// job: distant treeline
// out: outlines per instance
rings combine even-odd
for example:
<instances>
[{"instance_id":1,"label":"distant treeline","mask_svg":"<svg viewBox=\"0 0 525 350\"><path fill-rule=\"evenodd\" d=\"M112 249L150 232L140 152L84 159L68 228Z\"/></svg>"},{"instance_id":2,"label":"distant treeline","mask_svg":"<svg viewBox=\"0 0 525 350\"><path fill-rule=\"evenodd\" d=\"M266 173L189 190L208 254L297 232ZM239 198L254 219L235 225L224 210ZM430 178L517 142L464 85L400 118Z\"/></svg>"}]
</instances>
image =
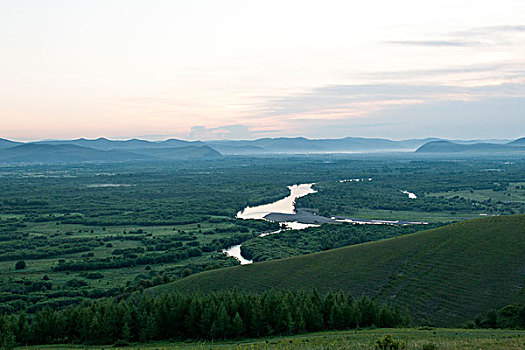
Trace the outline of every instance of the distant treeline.
<instances>
[{"instance_id":1,"label":"distant treeline","mask_svg":"<svg viewBox=\"0 0 525 350\"><path fill-rule=\"evenodd\" d=\"M241 246L241 252L243 257L257 262L284 258L299 255L312 253L382 239L395 237L400 235L407 234L439 227L439 224L397 226L393 225L358 225L347 223L337 225L329 224L322 225L319 227L313 227L303 230L289 230L281 232L279 234L256 238L248 241Z\"/></svg>"},{"instance_id":2,"label":"distant treeline","mask_svg":"<svg viewBox=\"0 0 525 350\"><path fill-rule=\"evenodd\" d=\"M95 344L111 344L117 342L144 342L152 340L187 339L219 339L252 337L329 330L339 330L373 326L382 327L392 327L403 326L410 322L408 315L396 308L380 304L364 296L356 300L352 296L340 293L330 293L323 295L316 293L271 291L263 294L247 294L235 292L224 292L208 294L193 294L173 293L156 296L138 295L125 300L105 299L96 302L84 303L58 311L45 308L31 316L23 313L18 315L0 316L0 344L7 348L19 344L84 343Z\"/></svg>"},{"instance_id":3,"label":"distant treeline","mask_svg":"<svg viewBox=\"0 0 525 350\"><path fill-rule=\"evenodd\" d=\"M491 310L484 313L475 318L474 322L470 322L466 325L470 328L504 328L525 329L525 304L517 305L508 305L498 310Z\"/></svg>"}]
</instances>

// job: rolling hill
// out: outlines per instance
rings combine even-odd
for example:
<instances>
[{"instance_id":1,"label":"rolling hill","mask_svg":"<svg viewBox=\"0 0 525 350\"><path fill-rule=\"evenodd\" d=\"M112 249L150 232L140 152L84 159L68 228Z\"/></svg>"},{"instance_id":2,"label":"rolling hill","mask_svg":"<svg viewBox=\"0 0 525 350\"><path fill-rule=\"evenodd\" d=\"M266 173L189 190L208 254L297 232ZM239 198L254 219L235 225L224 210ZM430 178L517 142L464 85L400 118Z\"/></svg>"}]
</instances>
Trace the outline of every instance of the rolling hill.
<instances>
[{"instance_id":1,"label":"rolling hill","mask_svg":"<svg viewBox=\"0 0 525 350\"><path fill-rule=\"evenodd\" d=\"M513 145L512 143L506 144L483 143L465 144L460 144L448 141L432 141L423 145L416 150L416 153L488 153L502 153L525 152L525 146L520 146L520 144Z\"/></svg>"},{"instance_id":2,"label":"rolling hill","mask_svg":"<svg viewBox=\"0 0 525 350\"><path fill-rule=\"evenodd\" d=\"M525 146L525 137L521 138L520 138L513 141L509 143L508 144L508 145L515 146Z\"/></svg>"},{"instance_id":3,"label":"rolling hill","mask_svg":"<svg viewBox=\"0 0 525 350\"><path fill-rule=\"evenodd\" d=\"M171 148L153 148L135 149L131 151L120 149L103 150L80 146L72 144L52 144L28 143L8 148L0 149L0 163L69 163L92 162L115 162L145 160L176 160L199 159L215 159L222 156L221 154L208 146L190 146Z\"/></svg>"},{"instance_id":4,"label":"rolling hill","mask_svg":"<svg viewBox=\"0 0 525 350\"><path fill-rule=\"evenodd\" d=\"M135 154L127 151L117 150L106 151L73 145L61 144L54 145L29 143L20 145L6 149L0 150L0 162L9 163L70 163L75 162L98 161L108 162L115 161L138 160L143 160L148 158L147 156Z\"/></svg>"},{"instance_id":5,"label":"rolling hill","mask_svg":"<svg viewBox=\"0 0 525 350\"><path fill-rule=\"evenodd\" d=\"M9 148L16 146L21 144L21 143L5 139L0 138L0 149Z\"/></svg>"},{"instance_id":6,"label":"rolling hill","mask_svg":"<svg viewBox=\"0 0 525 350\"><path fill-rule=\"evenodd\" d=\"M386 240L352 246L314 254L205 272L185 278L170 284L155 288L152 292L171 290L184 291L209 291L231 289L259 292L271 289L288 290L310 290L315 288L321 292L340 290L348 292L357 297L364 294L408 309L416 320L437 325L456 325L471 319L481 312L513 303L525 302L525 215L516 215L476 219Z\"/></svg>"},{"instance_id":7,"label":"rolling hill","mask_svg":"<svg viewBox=\"0 0 525 350\"><path fill-rule=\"evenodd\" d=\"M175 139L170 139L163 141L150 141L138 139L120 140L111 140L104 138L91 139L79 138L81 139L67 140L61 140L39 141L38 144L59 145L73 145L92 148L94 149L107 150L119 149L126 150L132 150L150 148L169 148L184 147L198 145L203 145L203 143L199 141L193 142Z\"/></svg>"}]
</instances>

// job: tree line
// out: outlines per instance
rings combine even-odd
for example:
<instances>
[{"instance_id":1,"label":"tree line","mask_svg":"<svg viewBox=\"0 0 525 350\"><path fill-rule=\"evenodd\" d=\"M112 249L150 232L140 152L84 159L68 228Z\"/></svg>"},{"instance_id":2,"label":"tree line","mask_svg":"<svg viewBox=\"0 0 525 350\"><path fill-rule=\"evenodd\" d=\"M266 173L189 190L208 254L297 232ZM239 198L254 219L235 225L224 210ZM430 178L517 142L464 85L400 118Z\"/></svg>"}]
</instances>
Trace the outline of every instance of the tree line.
<instances>
[{"instance_id":1,"label":"tree line","mask_svg":"<svg viewBox=\"0 0 525 350\"><path fill-rule=\"evenodd\" d=\"M357 225L349 223L343 223L338 225L328 224L324 224L319 227L311 227L302 231L294 230L289 230L283 231L276 235L267 236L263 238L259 237L248 241L241 246L241 252L243 257L257 262L277 259L316 252L383 239L430 229L441 226L439 224L417 225L400 226L396 225Z\"/></svg>"},{"instance_id":2,"label":"tree line","mask_svg":"<svg viewBox=\"0 0 525 350\"><path fill-rule=\"evenodd\" d=\"M510 304L512 305L507 305L500 309L496 310L490 310L477 316L474 321L466 323L468 328L490 328L494 329L498 328L511 329L525 329L525 304Z\"/></svg>"},{"instance_id":3,"label":"tree line","mask_svg":"<svg viewBox=\"0 0 525 350\"><path fill-rule=\"evenodd\" d=\"M292 334L325 330L339 330L373 326L382 327L392 327L403 326L409 323L409 316L397 308L386 305L379 305L376 301L366 297L355 299L350 295L341 293L328 293L322 296L316 292L287 292L271 291L260 294L231 291L207 294L195 293L171 293L152 296L147 294L135 295L127 299L104 299L94 302L87 302L60 310L45 308L32 315L24 314L0 316L0 344L7 348L19 344L42 344L65 343L110 344L117 342L146 342L152 340L191 339L220 339Z\"/></svg>"}]
</instances>

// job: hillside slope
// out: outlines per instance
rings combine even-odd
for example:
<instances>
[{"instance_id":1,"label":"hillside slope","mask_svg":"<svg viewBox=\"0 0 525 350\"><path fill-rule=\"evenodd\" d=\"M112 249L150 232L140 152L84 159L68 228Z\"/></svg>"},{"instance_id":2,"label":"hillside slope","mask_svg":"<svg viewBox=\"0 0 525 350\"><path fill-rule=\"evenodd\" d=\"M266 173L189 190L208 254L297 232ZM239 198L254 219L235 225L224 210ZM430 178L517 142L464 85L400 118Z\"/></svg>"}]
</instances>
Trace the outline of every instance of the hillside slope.
<instances>
[{"instance_id":1,"label":"hillside slope","mask_svg":"<svg viewBox=\"0 0 525 350\"><path fill-rule=\"evenodd\" d=\"M480 312L512 303L525 301L525 292L523 288L525 277L525 215L492 217L462 222L435 229L385 240L337 249L325 252L201 273L161 287L154 290L208 291L235 288L241 291L254 291L259 292L270 289L293 290L309 290L315 288L322 292L333 290L341 290L349 292L355 296L366 295L407 308L415 319L438 325L454 325L471 319Z\"/></svg>"}]
</instances>

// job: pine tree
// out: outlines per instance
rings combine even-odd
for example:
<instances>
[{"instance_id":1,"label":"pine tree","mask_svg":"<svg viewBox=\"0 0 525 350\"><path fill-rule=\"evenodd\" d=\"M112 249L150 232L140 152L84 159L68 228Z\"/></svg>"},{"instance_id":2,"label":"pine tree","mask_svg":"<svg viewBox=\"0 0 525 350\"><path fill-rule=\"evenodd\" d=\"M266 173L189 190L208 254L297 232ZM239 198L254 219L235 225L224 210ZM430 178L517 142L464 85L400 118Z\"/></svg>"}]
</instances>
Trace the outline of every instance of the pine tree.
<instances>
[{"instance_id":1,"label":"pine tree","mask_svg":"<svg viewBox=\"0 0 525 350\"><path fill-rule=\"evenodd\" d=\"M232 331L235 337L240 337L244 332L246 328L244 322L238 312L237 312L234 317L232 321Z\"/></svg>"},{"instance_id":2,"label":"pine tree","mask_svg":"<svg viewBox=\"0 0 525 350\"><path fill-rule=\"evenodd\" d=\"M260 301L260 298L253 298L251 304L251 313L249 331L250 336L259 337L267 334L263 331L264 323L262 317L262 309Z\"/></svg>"},{"instance_id":3,"label":"pine tree","mask_svg":"<svg viewBox=\"0 0 525 350\"><path fill-rule=\"evenodd\" d=\"M305 300L304 308L305 322L306 326L306 330L311 332L316 331L323 329L323 318L319 308L319 305L315 303L316 299L313 297Z\"/></svg>"},{"instance_id":4,"label":"pine tree","mask_svg":"<svg viewBox=\"0 0 525 350\"><path fill-rule=\"evenodd\" d=\"M15 348L16 342L16 338L14 328L15 328L13 322L11 318L6 316L0 316L0 349L10 350Z\"/></svg>"},{"instance_id":5,"label":"pine tree","mask_svg":"<svg viewBox=\"0 0 525 350\"><path fill-rule=\"evenodd\" d=\"M100 343L102 331L101 330L101 326L97 316L96 314L92 319L90 325L89 336L90 342L95 343Z\"/></svg>"},{"instance_id":6,"label":"pine tree","mask_svg":"<svg viewBox=\"0 0 525 350\"><path fill-rule=\"evenodd\" d=\"M217 317L214 321L211 328L211 337L215 339L225 339L229 333L230 327L230 319L228 315L224 306L220 306L218 312Z\"/></svg>"},{"instance_id":7,"label":"pine tree","mask_svg":"<svg viewBox=\"0 0 525 350\"><path fill-rule=\"evenodd\" d=\"M329 323L329 328L332 329L340 330L345 328L345 321L343 312L343 308L342 304L339 303L335 303L332 307L330 314Z\"/></svg>"},{"instance_id":8,"label":"pine tree","mask_svg":"<svg viewBox=\"0 0 525 350\"><path fill-rule=\"evenodd\" d=\"M31 329L31 337L34 343L39 344L47 344L52 343L55 339L55 334L57 330L56 319L56 314L49 307L45 307L40 311L36 313L33 319L33 323Z\"/></svg>"},{"instance_id":9,"label":"pine tree","mask_svg":"<svg viewBox=\"0 0 525 350\"><path fill-rule=\"evenodd\" d=\"M205 304L199 323L200 335L206 338L210 338L212 334L210 334L213 322L217 317L217 308L214 301L210 301Z\"/></svg>"},{"instance_id":10,"label":"pine tree","mask_svg":"<svg viewBox=\"0 0 525 350\"><path fill-rule=\"evenodd\" d=\"M202 305L201 301L200 296L193 295L189 308L188 312L185 319L185 334L192 338L197 338L199 334L199 323L202 311Z\"/></svg>"},{"instance_id":11,"label":"pine tree","mask_svg":"<svg viewBox=\"0 0 525 350\"><path fill-rule=\"evenodd\" d=\"M17 321L17 325L15 334L16 336L16 340L20 343L24 343L22 342L27 341L28 335L29 327L25 313L21 312L18 317Z\"/></svg>"},{"instance_id":12,"label":"pine tree","mask_svg":"<svg viewBox=\"0 0 525 350\"><path fill-rule=\"evenodd\" d=\"M149 315L145 310L139 314L139 323L140 327L138 333L140 342L147 342L155 337L155 330L156 326L155 323L155 319Z\"/></svg>"},{"instance_id":13,"label":"pine tree","mask_svg":"<svg viewBox=\"0 0 525 350\"><path fill-rule=\"evenodd\" d=\"M122 329L121 335L121 339L127 342L131 340L132 337L130 328L127 321L125 321L123 326Z\"/></svg>"}]
</instances>

